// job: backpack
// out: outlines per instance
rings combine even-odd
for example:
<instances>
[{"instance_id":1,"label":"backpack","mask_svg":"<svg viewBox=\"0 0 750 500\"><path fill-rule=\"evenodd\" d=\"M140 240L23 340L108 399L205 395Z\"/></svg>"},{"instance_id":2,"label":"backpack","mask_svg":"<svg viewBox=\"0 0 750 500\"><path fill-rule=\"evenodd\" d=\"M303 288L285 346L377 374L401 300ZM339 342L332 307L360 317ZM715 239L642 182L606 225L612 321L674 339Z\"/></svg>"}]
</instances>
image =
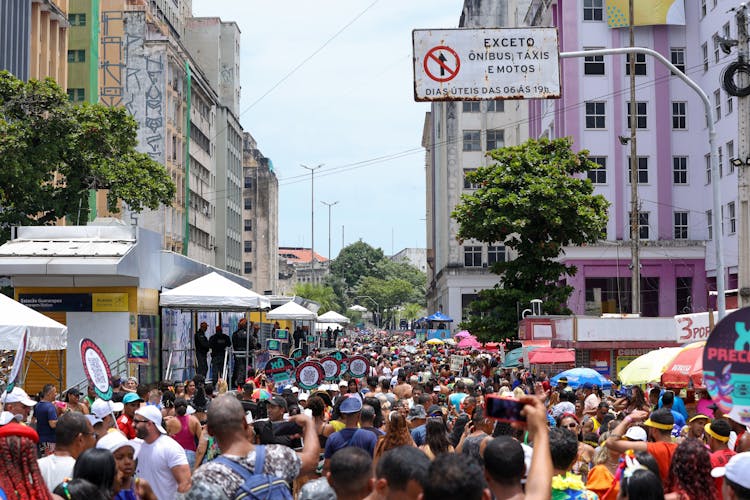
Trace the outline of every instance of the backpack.
<instances>
[{"instance_id":1,"label":"backpack","mask_svg":"<svg viewBox=\"0 0 750 500\"><path fill-rule=\"evenodd\" d=\"M261 472L255 473L251 472L246 468L233 460L227 458L223 456L216 457L214 461L227 466L243 478L244 482L235 492L233 498L235 500L243 499L246 500L293 500L291 493L286 481L278 477L263 473L265 454L265 446L260 445L255 448L256 452L255 465L254 469Z\"/></svg>"}]
</instances>

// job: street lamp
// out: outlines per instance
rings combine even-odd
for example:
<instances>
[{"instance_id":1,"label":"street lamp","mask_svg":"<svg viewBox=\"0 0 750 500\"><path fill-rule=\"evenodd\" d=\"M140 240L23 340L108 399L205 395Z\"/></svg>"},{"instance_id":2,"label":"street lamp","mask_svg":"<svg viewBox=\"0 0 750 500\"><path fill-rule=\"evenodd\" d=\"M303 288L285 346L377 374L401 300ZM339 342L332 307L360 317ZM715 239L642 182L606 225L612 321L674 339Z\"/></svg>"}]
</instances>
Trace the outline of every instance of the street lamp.
<instances>
[{"instance_id":1,"label":"street lamp","mask_svg":"<svg viewBox=\"0 0 750 500\"><path fill-rule=\"evenodd\" d=\"M331 244L331 208L339 203L339 201L329 203L321 200L321 203L328 207L328 257L330 261L332 259Z\"/></svg>"},{"instance_id":2,"label":"street lamp","mask_svg":"<svg viewBox=\"0 0 750 500\"><path fill-rule=\"evenodd\" d=\"M377 316L376 326L379 327L380 314L379 309L379 305L372 297L364 295L360 295L362 296L356 296L355 299L365 298L366 299L370 300L376 306L376 310Z\"/></svg>"},{"instance_id":3,"label":"street lamp","mask_svg":"<svg viewBox=\"0 0 750 500\"><path fill-rule=\"evenodd\" d=\"M314 172L323 166L323 164L320 164L314 167L310 167L303 164L300 166L310 171L311 175L311 265L311 282L315 284L315 266L314 237Z\"/></svg>"}]
</instances>

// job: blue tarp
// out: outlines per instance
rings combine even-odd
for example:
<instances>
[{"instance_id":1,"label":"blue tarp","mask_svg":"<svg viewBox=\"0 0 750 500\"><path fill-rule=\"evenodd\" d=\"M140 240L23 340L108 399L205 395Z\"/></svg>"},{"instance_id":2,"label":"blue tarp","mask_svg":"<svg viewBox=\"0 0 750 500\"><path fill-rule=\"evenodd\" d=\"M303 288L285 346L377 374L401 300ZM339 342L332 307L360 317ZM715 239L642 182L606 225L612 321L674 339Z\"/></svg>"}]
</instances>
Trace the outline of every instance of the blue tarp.
<instances>
[{"instance_id":1,"label":"blue tarp","mask_svg":"<svg viewBox=\"0 0 750 500\"><path fill-rule=\"evenodd\" d=\"M453 320L449 317L443 314L443 313L439 311L424 319L428 321L441 322L453 322Z\"/></svg>"}]
</instances>

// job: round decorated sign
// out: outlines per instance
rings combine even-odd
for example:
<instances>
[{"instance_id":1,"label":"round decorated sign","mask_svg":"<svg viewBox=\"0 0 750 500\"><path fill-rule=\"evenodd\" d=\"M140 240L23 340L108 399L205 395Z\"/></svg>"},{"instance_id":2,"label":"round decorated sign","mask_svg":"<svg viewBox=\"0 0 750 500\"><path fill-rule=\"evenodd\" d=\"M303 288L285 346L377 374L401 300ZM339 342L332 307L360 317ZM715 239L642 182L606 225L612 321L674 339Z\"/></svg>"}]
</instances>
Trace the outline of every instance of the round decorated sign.
<instances>
[{"instance_id":1,"label":"round decorated sign","mask_svg":"<svg viewBox=\"0 0 750 500\"><path fill-rule=\"evenodd\" d=\"M264 368L265 373L267 378L273 381L277 385L285 385L294 381L295 371L294 365L290 359L282 356L277 356L269 359Z\"/></svg>"},{"instance_id":2,"label":"round decorated sign","mask_svg":"<svg viewBox=\"0 0 750 500\"><path fill-rule=\"evenodd\" d=\"M297 385L304 390L312 390L318 387L325 377L324 367L318 361L306 361L299 364L296 369L296 375Z\"/></svg>"},{"instance_id":3,"label":"round decorated sign","mask_svg":"<svg viewBox=\"0 0 750 500\"><path fill-rule=\"evenodd\" d=\"M703 367L704 383L711 397L721 411L737 421L746 424L750 424L750 308L744 308L736 311L722 319L710 334L705 344L703 358Z\"/></svg>"},{"instance_id":4,"label":"round decorated sign","mask_svg":"<svg viewBox=\"0 0 750 500\"><path fill-rule=\"evenodd\" d=\"M326 356L319 361L322 366L324 371L324 379L328 382L332 382L337 380L340 372L340 361L332 356Z\"/></svg>"},{"instance_id":5,"label":"round decorated sign","mask_svg":"<svg viewBox=\"0 0 750 500\"><path fill-rule=\"evenodd\" d=\"M17 381L22 368L27 348L29 332L27 328L22 335L16 352L14 362L9 376L6 390L9 394L13 389Z\"/></svg>"},{"instance_id":6,"label":"round decorated sign","mask_svg":"<svg viewBox=\"0 0 750 500\"><path fill-rule=\"evenodd\" d=\"M302 363L304 359L304 352L302 348L298 348L298 349L293 350L290 355L290 358L295 366L295 367Z\"/></svg>"},{"instance_id":7,"label":"round decorated sign","mask_svg":"<svg viewBox=\"0 0 750 500\"><path fill-rule=\"evenodd\" d=\"M366 376L369 370L370 365L366 357L359 355L355 355L349 358L348 370L351 376L355 378L361 378Z\"/></svg>"},{"instance_id":8,"label":"round decorated sign","mask_svg":"<svg viewBox=\"0 0 750 500\"><path fill-rule=\"evenodd\" d=\"M111 373L109 365L102 351L96 343L90 339L85 338L80 340L80 351L83 368L89 382L93 386L98 397L106 401L111 400L113 392L110 381Z\"/></svg>"}]
</instances>

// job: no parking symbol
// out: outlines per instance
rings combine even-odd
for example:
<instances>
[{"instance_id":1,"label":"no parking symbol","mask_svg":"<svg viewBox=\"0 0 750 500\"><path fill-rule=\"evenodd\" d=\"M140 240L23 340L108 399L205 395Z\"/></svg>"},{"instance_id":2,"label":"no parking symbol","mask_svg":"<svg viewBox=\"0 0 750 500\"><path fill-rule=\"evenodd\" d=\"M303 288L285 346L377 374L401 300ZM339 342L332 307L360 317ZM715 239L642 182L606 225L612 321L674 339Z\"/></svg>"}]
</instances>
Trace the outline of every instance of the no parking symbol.
<instances>
[{"instance_id":1,"label":"no parking symbol","mask_svg":"<svg viewBox=\"0 0 750 500\"><path fill-rule=\"evenodd\" d=\"M460 67L460 59L457 53L450 47L441 45L434 47L427 52L423 60L423 64L426 75L431 79L438 82L446 82L451 80L458 74Z\"/></svg>"}]
</instances>

